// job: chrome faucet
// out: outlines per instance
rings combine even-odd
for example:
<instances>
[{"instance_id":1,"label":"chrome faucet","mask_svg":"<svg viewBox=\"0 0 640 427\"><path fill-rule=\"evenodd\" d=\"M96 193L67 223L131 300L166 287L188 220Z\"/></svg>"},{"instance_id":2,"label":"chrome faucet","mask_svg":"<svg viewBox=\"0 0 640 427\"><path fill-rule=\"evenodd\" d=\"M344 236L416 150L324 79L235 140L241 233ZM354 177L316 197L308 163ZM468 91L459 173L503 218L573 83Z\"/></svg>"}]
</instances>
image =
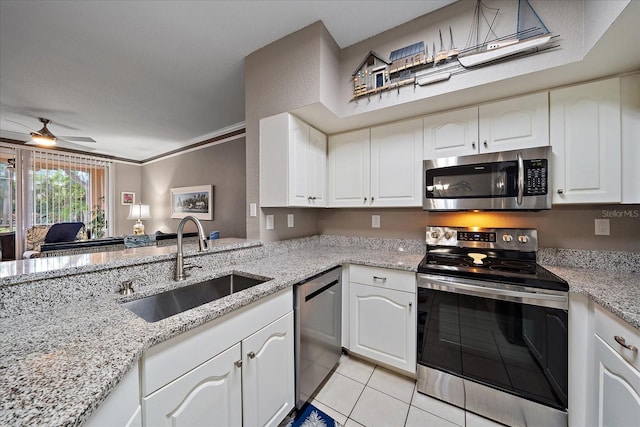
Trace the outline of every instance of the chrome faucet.
<instances>
[{"instance_id":1,"label":"chrome faucet","mask_svg":"<svg viewBox=\"0 0 640 427\"><path fill-rule=\"evenodd\" d=\"M185 270L197 267L200 268L200 266L189 264L184 265L183 258L183 251L182 247L183 231L185 223L189 220L193 221L198 228L199 250L201 252L208 250L208 246L203 228L201 222L193 216L188 215L182 219L178 226L177 233L177 253L175 275L175 281L181 281L186 277Z\"/></svg>"}]
</instances>

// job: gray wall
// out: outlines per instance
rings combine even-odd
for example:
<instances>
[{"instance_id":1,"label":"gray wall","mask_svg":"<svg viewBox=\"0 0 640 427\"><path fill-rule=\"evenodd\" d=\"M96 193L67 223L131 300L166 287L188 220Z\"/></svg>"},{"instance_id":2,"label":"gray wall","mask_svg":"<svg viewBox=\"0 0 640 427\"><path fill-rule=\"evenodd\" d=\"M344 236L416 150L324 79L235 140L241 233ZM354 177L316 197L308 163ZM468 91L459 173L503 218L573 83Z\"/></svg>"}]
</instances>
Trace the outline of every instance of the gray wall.
<instances>
[{"instance_id":1,"label":"gray wall","mask_svg":"<svg viewBox=\"0 0 640 427\"><path fill-rule=\"evenodd\" d=\"M331 83L332 87L321 89L321 82L328 82L321 75L337 65L338 47L333 39L321 22L317 22L305 28L289 35L245 57L245 115L247 150L246 158L247 168L247 213L250 202L259 205L259 119L319 102L323 99L330 101L334 95L336 85ZM297 224L293 229L278 227L277 222L275 230L266 230L264 212L258 208L258 218L247 218L247 237L268 241L317 234L318 230L315 218L316 213L311 210L299 210ZM284 215L286 219L286 210L272 209L269 213L276 214L276 221ZM337 78L337 70L331 75Z\"/></svg>"},{"instance_id":2,"label":"gray wall","mask_svg":"<svg viewBox=\"0 0 640 427\"><path fill-rule=\"evenodd\" d=\"M606 205L560 206L555 205L552 210L536 212L457 212L453 213L435 212L426 212L419 208L377 209L324 209L319 212L319 226L321 234L347 235L373 237L408 238L424 240L425 226L432 225L522 228L534 228L538 230L539 244L543 247L629 251L640 252L640 205ZM595 236L595 226L594 219L609 218L611 236ZM373 214L380 215L380 229L371 228L371 218Z\"/></svg>"},{"instance_id":3,"label":"gray wall","mask_svg":"<svg viewBox=\"0 0 640 427\"><path fill-rule=\"evenodd\" d=\"M123 235L128 235L132 234L132 228L135 221L131 221L126 219L129 213L129 206L121 205L121 192L135 192L135 202L139 204L142 193L142 167L136 164L122 163L116 162L113 167L115 188L114 191L114 209L113 219L114 227L111 227L111 234L116 236Z\"/></svg>"},{"instance_id":4,"label":"gray wall","mask_svg":"<svg viewBox=\"0 0 640 427\"><path fill-rule=\"evenodd\" d=\"M210 221L201 221L206 233L216 230L220 232L221 237L246 237L246 217L245 202L246 198L245 139L241 137L225 142L142 165L142 198L136 201L150 205L152 219L144 221L146 233L150 234L158 230L165 232L176 232L180 219L170 219L170 188L210 184L214 185L214 219ZM190 221L184 228L188 231L196 231L195 226ZM126 221L131 228L135 221Z\"/></svg>"}]
</instances>

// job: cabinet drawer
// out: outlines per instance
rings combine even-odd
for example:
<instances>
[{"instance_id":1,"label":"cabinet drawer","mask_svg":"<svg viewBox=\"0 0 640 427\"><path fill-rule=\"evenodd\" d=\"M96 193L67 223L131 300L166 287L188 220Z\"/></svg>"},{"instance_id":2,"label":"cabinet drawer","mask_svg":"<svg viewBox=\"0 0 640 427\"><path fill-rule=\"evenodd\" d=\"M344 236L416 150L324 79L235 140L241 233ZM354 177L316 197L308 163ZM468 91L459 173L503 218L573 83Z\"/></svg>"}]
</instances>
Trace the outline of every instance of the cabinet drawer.
<instances>
[{"instance_id":1,"label":"cabinet drawer","mask_svg":"<svg viewBox=\"0 0 640 427\"><path fill-rule=\"evenodd\" d=\"M408 292L416 293L416 276L414 272L395 270L383 268L355 265L350 265L349 270L349 281L372 286Z\"/></svg>"},{"instance_id":2,"label":"cabinet drawer","mask_svg":"<svg viewBox=\"0 0 640 427\"><path fill-rule=\"evenodd\" d=\"M595 315L595 324L596 334L637 370L640 371L640 332L632 326L607 311L596 304ZM632 351L623 347L615 338L617 336L623 338L627 345L631 345L636 347L637 351Z\"/></svg>"}]
</instances>

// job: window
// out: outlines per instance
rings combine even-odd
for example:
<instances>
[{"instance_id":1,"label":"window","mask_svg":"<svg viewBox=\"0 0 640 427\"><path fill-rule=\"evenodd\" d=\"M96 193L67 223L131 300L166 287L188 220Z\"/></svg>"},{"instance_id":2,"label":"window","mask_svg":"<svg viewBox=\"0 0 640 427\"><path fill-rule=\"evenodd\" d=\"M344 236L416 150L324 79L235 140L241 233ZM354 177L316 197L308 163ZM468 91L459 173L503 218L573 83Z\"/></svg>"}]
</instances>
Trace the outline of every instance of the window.
<instances>
[{"instance_id":1,"label":"window","mask_svg":"<svg viewBox=\"0 0 640 427\"><path fill-rule=\"evenodd\" d=\"M26 244L26 230L33 225L49 225L60 222L83 222L94 237L101 237L109 233L107 221L109 202L108 178L111 162L102 159L47 150L33 149L29 147L15 148L0 144L0 232L8 231L15 232L16 238L15 243L16 255L21 254Z\"/></svg>"},{"instance_id":2,"label":"window","mask_svg":"<svg viewBox=\"0 0 640 427\"><path fill-rule=\"evenodd\" d=\"M73 155L64 155L55 153L32 151L30 158L31 218L30 225L41 224L52 224L60 222L83 222L89 226L92 219L92 211L99 209L105 209L107 162Z\"/></svg>"},{"instance_id":3,"label":"window","mask_svg":"<svg viewBox=\"0 0 640 427\"><path fill-rule=\"evenodd\" d=\"M0 146L0 233L7 232L15 232L15 213L16 205L15 194L16 190L15 171L15 149Z\"/></svg>"}]
</instances>

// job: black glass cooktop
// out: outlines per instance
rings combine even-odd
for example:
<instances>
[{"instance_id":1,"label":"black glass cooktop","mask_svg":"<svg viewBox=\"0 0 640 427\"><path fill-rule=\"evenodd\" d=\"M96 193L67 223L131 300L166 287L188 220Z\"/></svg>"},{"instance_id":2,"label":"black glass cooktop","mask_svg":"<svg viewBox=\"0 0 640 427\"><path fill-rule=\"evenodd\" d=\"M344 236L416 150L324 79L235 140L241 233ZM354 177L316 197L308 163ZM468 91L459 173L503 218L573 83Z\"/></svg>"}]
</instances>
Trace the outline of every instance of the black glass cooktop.
<instances>
[{"instance_id":1,"label":"black glass cooktop","mask_svg":"<svg viewBox=\"0 0 640 427\"><path fill-rule=\"evenodd\" d=\"M511 253L514 251L477 251L468 249L462 250L458 248L445 248L441 249L431 248L418 266L418 273L435 274L481 280L522 285L531 287L563 291L568 291L569 287L567 282L539 265L535 262L535 253Z\"/></svg>"}]
</instances>

